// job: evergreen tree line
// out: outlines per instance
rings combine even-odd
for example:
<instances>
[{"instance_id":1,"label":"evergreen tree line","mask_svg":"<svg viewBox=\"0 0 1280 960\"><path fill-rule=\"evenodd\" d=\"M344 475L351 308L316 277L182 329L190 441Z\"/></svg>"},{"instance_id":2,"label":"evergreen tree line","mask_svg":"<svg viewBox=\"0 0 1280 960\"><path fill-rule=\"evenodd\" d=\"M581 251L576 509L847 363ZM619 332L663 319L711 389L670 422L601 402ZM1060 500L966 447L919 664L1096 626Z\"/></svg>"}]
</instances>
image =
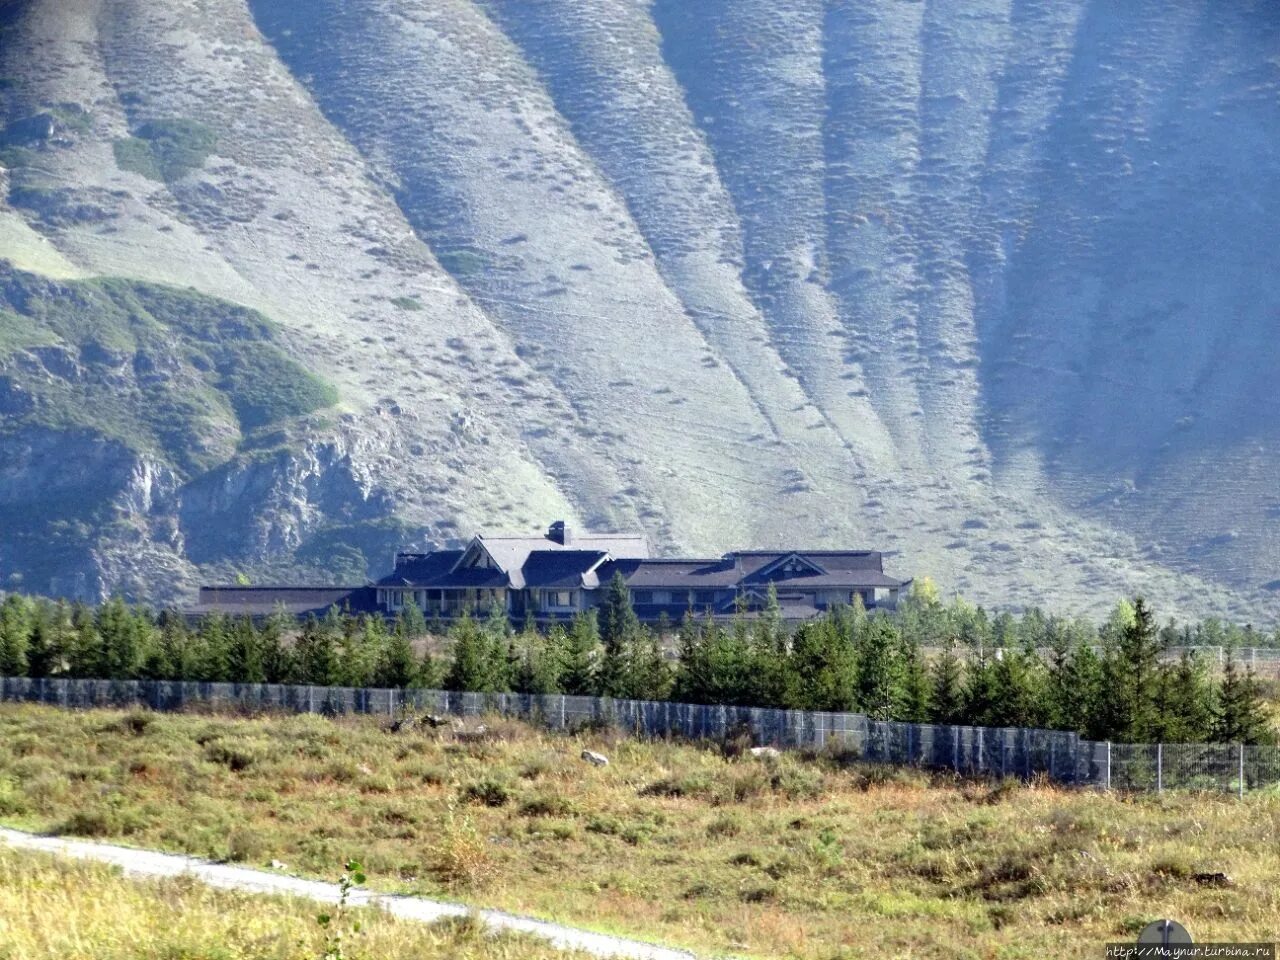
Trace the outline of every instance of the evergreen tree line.
<instances>
[{"instance_id":1,"label":"evergreen tree line","mask_svg":"<svg viewBox=\"0 0 1280 960\"><path fill-rule=\"evenodd\" d=\"M793 629L784 624L774 596L758 616L739 615L727 623L687 615L678 628L649 629L638 621L622 578L614 578L599 609L539 631L531 622L514 631L501 607L433 629L415 607L406 607L394 621L337 611L300 623L283 613L260 622L211 614L194 624L172 611L157 615L114 599L95 608L10 595L0 606L0 675L13 676L291 683L581 695L864 713L876 719L965 725L1039 727L1077 731L1090 739L1123 742L1274 742L1267 702L1257 678L1229 655L1220 678L1196 655L1164 663L1162 651L1217 628L1158 626L1144 601L1121 602L1101 628L1031 610L1018 619L1005 613L993 618L960 600L945 606L924 580L891 616L846 605ZM446 634L444 653L421 652L424 636ZM942 647L943 654L926 663L923 646ZM661 638L675 633L673 656L664 653Z\"/></svg>"}]
</instances>

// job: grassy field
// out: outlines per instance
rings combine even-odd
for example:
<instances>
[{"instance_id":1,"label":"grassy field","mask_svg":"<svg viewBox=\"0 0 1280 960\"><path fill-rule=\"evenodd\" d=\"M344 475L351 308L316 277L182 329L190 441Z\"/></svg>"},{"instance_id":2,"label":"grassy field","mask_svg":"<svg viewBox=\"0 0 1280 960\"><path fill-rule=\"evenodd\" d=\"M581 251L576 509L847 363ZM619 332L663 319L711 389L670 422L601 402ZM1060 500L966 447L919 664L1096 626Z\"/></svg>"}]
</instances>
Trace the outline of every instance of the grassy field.
<instances>
[{"instance_id":1,"label":"grassy field","mask_svg":"<svg viewBox=\"0 0 1280 960\"><path fill-rule=\"evenodd\" d=\"M325 931L316 920L320 906L291 898L256 896L213 890L189 878L158 880L126 879L111 867L0 850L0 960L319 960L327 947ZM341 946L348 957L387 960L570 960L581 955L561 953L532 938L487 935L473 920L446 921L430 926L397 920L377 911L361 909L347 914L362 925L356 932L345 921Z\"/></svg>"},{"instance_id":2,"label":"grassy field","mask_svg":"<svg viewBox=\"0 0 1280 960\"><path fill-rule=\"evenodd\" d=\"M491 720L489 740L459 743L451 733L386 731L373 717L334 721L312 716L243 718L97 711L78 713L27 705L0 706L0 819L17 827L96 837L261 865L275 858L307 876L330 877L352 856L365 864L372 886L468 901L701 950L765 956L1098 957L1105 941L1131 939L1148 920L1169 915L1202 940L1275 940L1280 921L1280 795L1256 793L1243 801L1215 795L1118 796L1032 785L967 782L881 767L844 765L834 756L763 761L708 746L619 740L606 732L567 737ZM610 766L595 769L578 758L585 746L610 756ZM1196 874L1228 874L1224 883Z\"/></svg>"}]
</instances>

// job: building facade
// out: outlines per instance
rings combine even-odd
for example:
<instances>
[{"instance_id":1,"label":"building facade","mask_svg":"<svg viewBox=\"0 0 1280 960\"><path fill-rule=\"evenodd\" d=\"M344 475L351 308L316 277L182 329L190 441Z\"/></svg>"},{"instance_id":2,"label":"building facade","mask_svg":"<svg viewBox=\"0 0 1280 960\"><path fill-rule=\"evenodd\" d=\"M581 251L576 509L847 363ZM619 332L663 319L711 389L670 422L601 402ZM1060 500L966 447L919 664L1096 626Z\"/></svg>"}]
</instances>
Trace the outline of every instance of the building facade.
<instances>
[{"instance_id":1,"label":"building facade","mask_svg":"<svg viewBox=\"0 0 1280 960\"><path fill-rule=\"evenodd\" d=\"M515 621L565 619L598 606L611 579L619 573L627 586L634 609L642 621L679 620L688 612L726 619L742 608L751 616L763 610L771 587L775 592L785 620L807 620L832 607L860 601L867 609L894 609L902 589L910 583L884 574L882 553L870 551L796 550L731 552L717 558L693 559L652 558L646 538L642 534L578 533L559 520L542 536L476 536L462 549L397 554L394 571L374 584L376 607L390 616L412 603L430 617L451 618L468 609L479 614L497 602Z\"/></svg>"}]
</instances>

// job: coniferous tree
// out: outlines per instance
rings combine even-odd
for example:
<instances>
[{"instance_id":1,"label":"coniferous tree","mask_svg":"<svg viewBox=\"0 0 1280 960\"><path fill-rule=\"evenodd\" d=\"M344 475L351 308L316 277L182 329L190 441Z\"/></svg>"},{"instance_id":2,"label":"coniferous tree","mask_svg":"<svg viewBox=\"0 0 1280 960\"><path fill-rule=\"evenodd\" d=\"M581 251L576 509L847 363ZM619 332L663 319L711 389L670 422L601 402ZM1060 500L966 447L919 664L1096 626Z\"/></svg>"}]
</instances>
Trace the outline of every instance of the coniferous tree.
<instances>
[{"instance_id":1,"label":"coniferous tree","mask_svg":"<svg viewBox=\"0 0 1280 960\"><path fill-rule=\"evenodd\" d=\"M604 599L600 607L600 636L603 646L598 676L600 695L610 697L625 697L629 684L627 675L632 657L631 649L639 633L639 622L631 603L629 591L620 570L615 572L606 590Z\"/></svg>"},{"instance_id":2,"label":"coniferous tree","mask_svg":"<svg viewBox=\"0 0 1280 960\"><path fill-rule=\"evenodd\" d=\"M1219 685L1212 729L1214 739L1220 742L1254 744L1274 742L1274 735L1270 727L1269 711L1252 669L1241 669L1236 662L1233 650L1228 650L1223 676Z\"/></svg>"},{"instance_id":3,"label":"coniferous tree","mask_svg":"<svg viewBox=\"0 0 1280 960\"><path fill-rule=\"evenodd\" d=\"M582 696L594 695L600 690L597 674L600 645L595 610L576 614L566 635L562 626L558 624L552 627L552 631L558 631L565 635L557 640L557 644L563 651L563 667L561 677L561 692L569 695Z\"/></svg>"},{"instance_id":4,"label":"coniferous tree","mask_svg":"<svg viewBox=\"0 0 1280 960\"><path fill-rule=\"evenodd\" d=\"M94 612L87 605L76 601L71 610L72 630L67 652L69 675L74 678L93 678L101 676L101 644L98 636Z\"/></svg>"},{"instance_id":5,"label":"coniferous tree","mask_svg":"<svg viewBox=\"0 0 1280 960\"><path fill-rule=\"evenodd\" d=\"M31 630L26 652L27 666L27 675L33 677L52 677L62 672L67 623L65 606L61 604L43 603L36 606L31 625Z\"/></svg>"},{"instance_id":6,"label":"coniferous tree","mask_svg":"<svg viewBox=\"0 0 1280 960\"><path fill-rule=\"evenodd\" d=\"M276 684L291 682L296 672L294 649L287 644L286 638L296 633L298 628L295 619L281 606L265 620L259 639L265 682Z\"/></svg>"},{"instance_id":7,"label":"coniferous tree","mask_svg":"<svg viewBox=\"0 0 1280 960\"><path fill-rule=\"evenodd\" d=\"M425 650L417 665L416 682L420 688L434 690L444 688L446 670L443 661L432 654L430 650Z\"/></svg>"},{"instance_id":8,"label":"coniferous tree","mask_svg":"<svg viewBox=\"0 0 1280 960\"><path fill-rule=\"evenodd\" d=\"M1163 719L1163 738L1165 742L1181 742L1192 743L1205 742L1211 739L1214 714L1214 702L1212 686L1204 660L1195 653L1184 651L1176 665L1169 669L1169 711Z\"/></svg>"},{"instance_id":9,"label":"coniferous tree","mask_svg":"<svg viewBox=\"0 0 1280 960\"><path fill-rule=\"evenodd\" d=\"M1074 646L1070 660L1069 682L1076 695L1071 704L1073 711L1064 717L1063 728L1081 733L1093 740L1106 740L1105 677L1103 662L1091 643L1079 643Z\"/></svg>"},{"instance_id":10,"label":"coniferous tree","mask_svg":"<svg viewBox=\"0 0 1280 960\"><path fill-rule=\"evenodd\" d=\"M147 640L145 615L140 612L134 614L118 595L100 606L96 618L96 626L100 641L100 654L101 676L110 679L129 679L135 677L144 654Z\"/></svg>"},{"instance_id":11,"label":"coniferous tree","mask_svg":"<svg viewBox=\"0 0 1280 960\"><path fill-rule=\"evenodd\" d=\"M164 611L158 619L155 639L148 662L148 676L153 679L174 680L194 680L197 675L197 648L192 638L190 628L185 618L173 611Z\"/></svg>"},{"instance_id":12,"label":"coniferous tree","mask_svg":"<svg viewBox=\"0 0 1280 960\"><path fill-rule=\"evenodd\" d=\"M231 626L228 641L228 654L229 678L232 682L245 683L265 683L266 679L258 633L249 617L245 616L237 619Z\"/></svg>"},{"instance_id":13,"label":"coniferous tree","mask_svg":"<svg viewBox=\"0 0 1280 960\"><path fill-rule=\"evenodd\" d=\"M405 614L406 610L418 610L411 603L398 615L392 631L382 644L375 666L375 681L380 687L407 688L417 685L419 665L412 646L413 638L425 632L425 623L419 611L416 617Z\"/></svg>"},{"instance_id":14,"label":"coniferous tree","mask_svg":"<svg viewBox=\"0 0 1280 960\"><path fill-rule=\"evenodd\" d=\"M931 667L932 697L930 704L929 719L933 724L956 725L964 723L964 706L963 666L956 652L956 641L952 639Z\"/></svg>"},{"instance_id":15,"label":"coniferous tree","mask_svg":"<svg viewBox=\"0 0 1280 960\"><path fill-rule=\"evenodd\" d=\"M491 687L487 692L500 692L512 689L515 671L518 667L518 660L512 648L510 622L504 606L495 598L490 602L483 628Z\"/></svg>"},{"instance_id":16,"label":"coniferous tree","mask_svg":"<svg viewBox=\"0 0 1280 960\"><path fill-rule=\"evenodd\" d=\"M684 615L677 636L677 669L673 696L678 702L697 703L708 702L703 699L711 685L703 644L702 629L694 618L692 610L687 610Z\"/></svg>"},{"instance_id":17,"label":"coniferous tree","mask_svg":"<svg viewBox=\"0 0 1280 960\"><path fill-rule=\"evenodd\" d=\"M1044 704L1043 663L1031 648L998 648L992 671L994 709L989 717L993 725L1007 727L1039 727L1045 723Z\"/></svg>"},{"instance_id":18,"label":"coniferous tree","mask_svg":"<svg viewBox=\"0 0 1280 960\"><path fill-rule=\"evenodd\" d=\"M642 627L630 645L625 698L654 701L667 699L671 694L673 683L673 673L662 652L658 636Z\"/></svg>"},{"instance_id":19,"label":"coniferous tree","mask_svg":"<svg viewBox=\"0 0 1280 960\"><path fill-rule=\"evenodd\" d=\"M926 723L930 721L933 692L930 673L924 661L920 645L916 640L903 637L901 657L902 663L902 673L900 707L896 719L916 723Z\"/></svg>"},{"instance_id":20,"label":"coniferous tree","mask_svg":"<svg viewBox=\"0 0 1280 960\"><path fill-rule=\"evenodd\" d=\"M28 647L35 617L32 603L25 597L13 593L0 604L0 676L17 677L27 676L28 666Z\"/></svg>"},{"instance_id":21,"label":"coniferous tree","mask_svg":"<svg viewBox=\"0 0 1280 960\"><path fill-rule=\"evenodd\" d=\"M832 711L848 711L854 709L858 698L858 661L851 638L842 636L830 617L801 624L792 637L786 707L793 709Z\"/></svg>"},{"instance_id":22,"label":"coniferous tree","mask_svg":"<svg viewBox=\"0 0 1280 960\"><path fill-rule=\"evenodd\" d=\"M1078 693L1071 673L1072 653L1072 641L1068 630L1052 631L1048 641L1050 659L1044 686L1044 707L1047 725L1052 728L1069 730L1076 729L1077 719L1076 700Z\"/></svg>"},{"instance_id":23,"label":"coniferous tree","mask_svg":"<svg viewBox=\"0 0 1280 960\"><path fill-rule=\"evenodd\" d=\"M1007 648L1016 646L1018 642L1018 622L1009 611L1002 611L991 621L992 645L997 648Z\"/></svg>"},{"instance_id":24,"label":"coniferous tree","mask_svg":"<svg viewBox=\"0 0 1280 960\"><path fill-rule=\"evenodd\" d=\"M879 720L892 719L899 714L903 701L901 642L893 623L885 617L878 616L870 619L858 646L855 663L856 674L857 704L869 717Z\"/></svg>"},{"instance_id":25,"label":"coniferous tree","mask_svg":"<svg viewBox=\"0 0 1280 960\"><path fill-rule=\"evenodd\" d=\"M469 610L465 609L450 628L449 635L453 645L452 660L445 682L446 689L473 692L497 692L499 677L495 676L493 651L490 639L471 616Z\"/></svg>"},{"instance_id":26,"label":"coniferous tree","mask_svg":"<svg viewBox=\"0 0 1280 960\"><path fill-rule=\"evenodd\" d=\"M202 617L196 631L196 660L194 679L213 682L224 682L230 680L230 647L229 626L226 617L220 613L212 613Z\"/></svg>"},{"instance_id":27,"label":"coniferous tree","mask_svg":"<svg viewBox=\"0 0 1280 960\"><path fill-rule=\"evenodd\" d=\"M994 665L994 650L984 647L978 649L966 664L964 691L964 713L967 725L984 726L996 726L998 718L997 688Z\"/></svg>"},{"instance_id":28,"label":"coniferous tree","mask_svg":"<svg viewBox=\"0 0 1280 960\"><path fill-rule=\"evenodd\" d=\"M339 677L339 666L335 640L336 618L328 616L322 621L310 615L303 624L295 646L299 682L312 685L336 685Z\"/></svg>"},{"instance_id":29,"label":"coniferous tree","mask_svg":"<svg viewBox=\"0 0 1280 960\"><path fill-rule=\"evenodd\" d=\"M755 622L750 638L747 653L747 679L746 694L747 702L753 705L772 707L782 706L787 700L788 666L790 655L790 638L784 626L775 586L771 581L768 587L765 606L761 617ZM865 617L859 601L857 610L852 611L850 616L855 619L859 613Z\"/></svg>"},{"instance_id":30,"label":"coniferous tree","mask_svg":"<svg viewBox=\"0 0 1280 960\"><path fill-rule=\"evenodd\" d=\"M559 693L564 665L564 632L562 628L551 629L544 637L530 623L521 634L521 654L516 689L522 693L541 695Z\"/></svg>"},{"instance_id":31,"label":"coniferous tree","mask_svg":"<svg viewBox=\"0 0 1280 960\"><path fill-rule=\"evenodd\" d=\"M1103 672L1106 696L1102 702L1105 707L1103 721L1108 739L1122 742L1137 743L1152 742L1157 713L1155 705L1159 667L1159 640L1151 612L1141 597L1134 601L1130 622L1118 624L1118 633L1110 632L1104 653Z\"/></svg>"}]
</instances>

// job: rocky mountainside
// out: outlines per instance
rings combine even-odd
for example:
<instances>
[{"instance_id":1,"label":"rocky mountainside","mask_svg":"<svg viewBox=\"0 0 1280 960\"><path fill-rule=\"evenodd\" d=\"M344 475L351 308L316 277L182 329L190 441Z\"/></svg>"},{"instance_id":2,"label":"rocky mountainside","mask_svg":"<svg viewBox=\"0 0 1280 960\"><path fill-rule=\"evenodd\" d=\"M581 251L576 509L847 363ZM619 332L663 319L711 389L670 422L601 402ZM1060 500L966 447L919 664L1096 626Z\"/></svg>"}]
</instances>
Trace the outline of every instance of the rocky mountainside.
<instances>
[{"instance_id":1,"label":"rocky mountainside","mask_svg":"<svg viewBox=\"0 0 1280 960\"><path fill-rule=\"evenodd\" d=\"M0 5L0 261L0 583L34 590L181 599L201 577L356 577L381 570L398 543L445 544L480 528L536 529L561 516L592 526L643 526L661 550L704 553L794 543L877 547L902 574L925 574L984 603L1095 611L1125 592L1143 591L1170 612L1264 618L1280 612L1280 492L1276 491L1280 216L1280 18L1267 2L1116 5L1105 0L794 0L8 0Z\"/></svg>"}]
</instances>

